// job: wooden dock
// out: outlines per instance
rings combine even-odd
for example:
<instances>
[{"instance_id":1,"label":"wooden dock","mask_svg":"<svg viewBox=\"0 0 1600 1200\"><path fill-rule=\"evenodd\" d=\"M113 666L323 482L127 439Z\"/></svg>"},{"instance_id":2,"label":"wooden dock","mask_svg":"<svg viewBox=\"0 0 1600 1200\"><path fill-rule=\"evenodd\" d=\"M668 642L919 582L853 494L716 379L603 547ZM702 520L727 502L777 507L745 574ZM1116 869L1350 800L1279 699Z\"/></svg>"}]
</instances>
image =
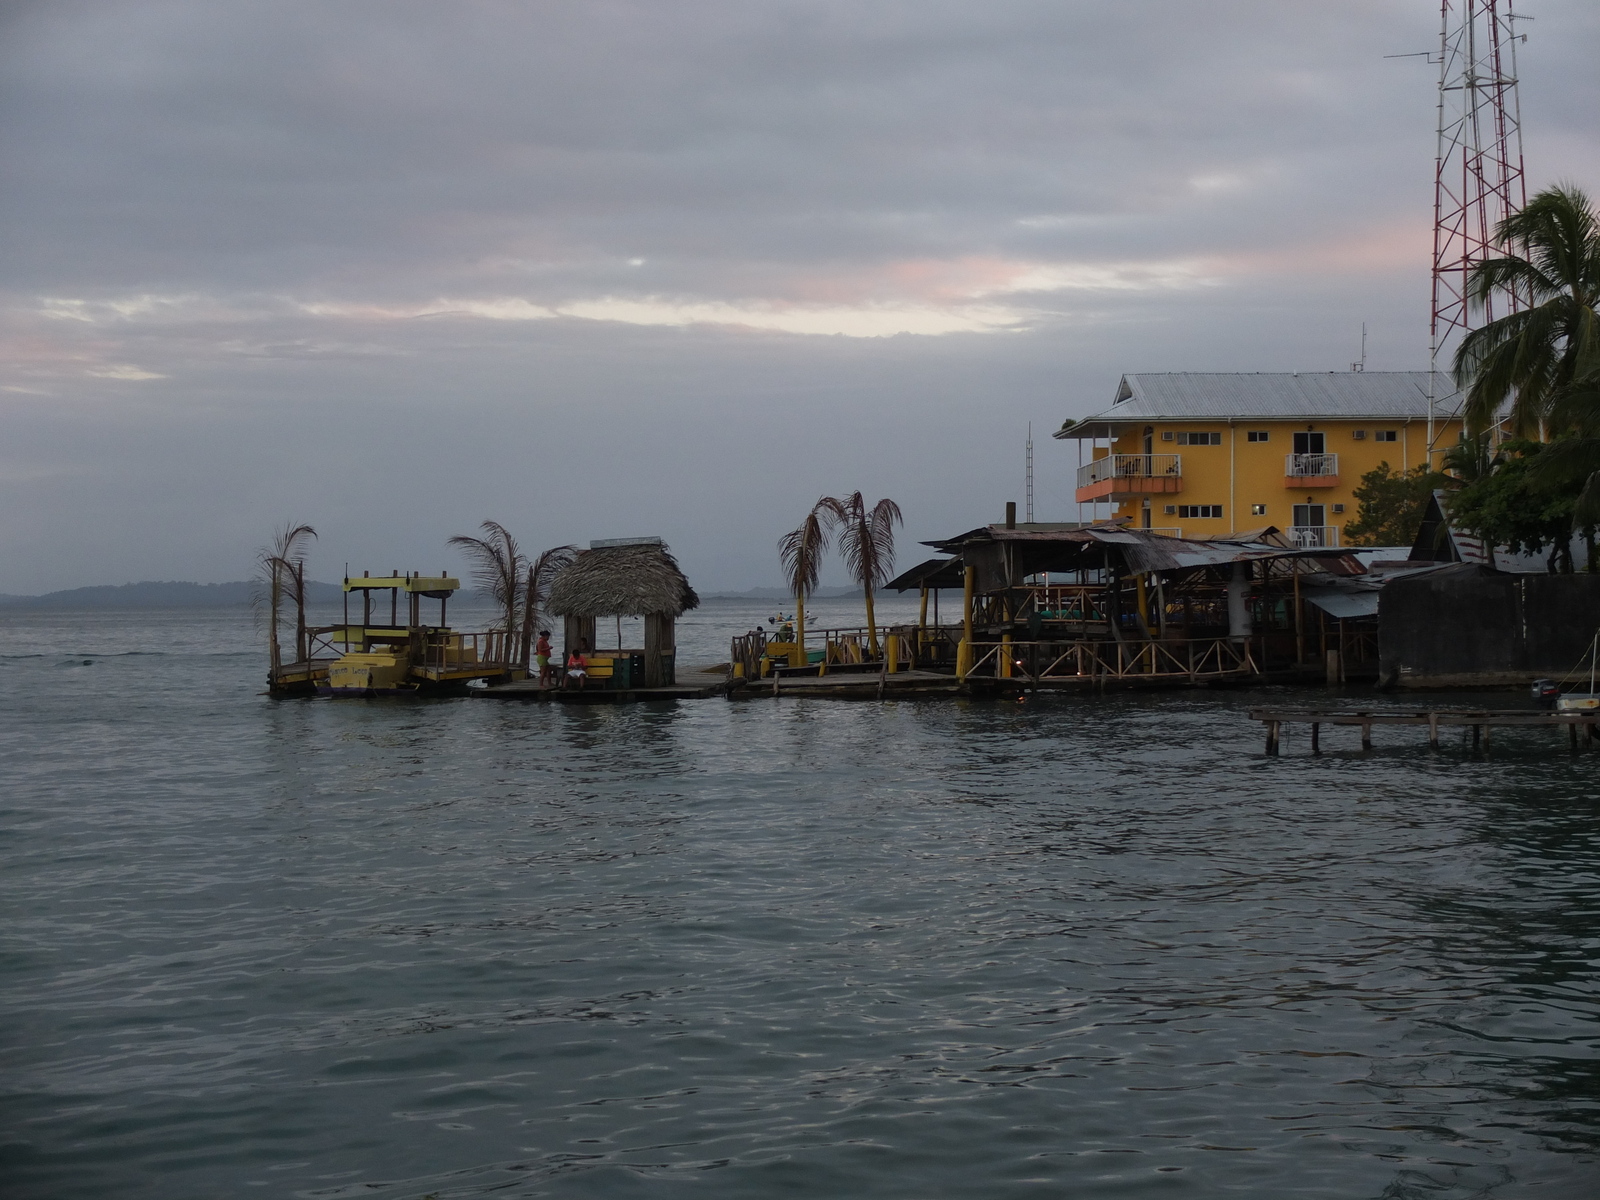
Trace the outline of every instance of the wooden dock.
<instances>
[{"instance_id":1,"label":"wooden dock","mask_svg":"<svg viewBox=\"0 0 1600 1200\"><path fill-rule=\"evenodd\" d=\"M677 671L674 685L657 687L611 688L594 683L583 689L571 688L541 687L535 678L473 690L474 695L482 698L531 702L597 704L703 699L725 694L728 689L726 668L720 665Z\"/></svg>"},{"instance_id":2,"label":"wooden dock","mask_svg":"<svg viewBox=\"0 0 1600 1200\"><path fill-rule=\"evenodd\" d=\"M958 695L968 690L953 674L922 670L910 670L888 673L877 670L865 671L831 670L825 675L797 671L793 673L781 672L764 679L753 680L730 693L736 698L760 699L787 696L817 698L858 699L902 698Z\"/></svg>"},{"instance_id":3,"label":"wooden dock","mask_svg":"<svg viewBox=\"0 0 1600 1200\"><path fill-rule=\"evenodd\" d=\"M1451 709L1429 710L1389 709L1357 710L1285 709L1252 709L1249 717L1266 725L1265 754L1278 756L1282 726L1293 724L1310 725L1311 754L1321 754L1320 736L1323 725L1357 727L1361 732L1361 750L1372 750L1372 730L1378 726L1408 726L1428 728L1430 749L1439 750L1441 728L1471 728L1473 748L1487 747L1492 729L1567 728L1570 747L1576 751L1580 745L1579 729L1584 730L1583 744L1596 742L1600 711L1563 711L1528 709L1500 710L1473 710Z\"/></svg>"}]
</instances>

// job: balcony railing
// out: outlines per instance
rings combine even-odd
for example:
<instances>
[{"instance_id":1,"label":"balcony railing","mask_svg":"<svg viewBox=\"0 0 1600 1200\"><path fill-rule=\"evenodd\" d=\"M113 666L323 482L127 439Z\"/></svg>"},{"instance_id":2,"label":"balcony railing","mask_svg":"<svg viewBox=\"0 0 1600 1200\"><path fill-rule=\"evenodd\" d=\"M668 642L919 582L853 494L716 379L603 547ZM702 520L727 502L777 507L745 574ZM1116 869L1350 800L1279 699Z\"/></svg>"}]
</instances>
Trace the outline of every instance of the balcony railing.
<instances>
[{"instance_id":1,"label":"balcony railing","mask_svg":"<svg viewBox=\"0 0 1600 1200\"><path fill-rule=\"evenodd\" d=\"M1338 455L1331 453L1291 453L1286 456L1285 477L1323 477L1339 475Z\"/></svg>"},{"instance_id":2,"label":"balcony railing","mask_svg":"<svg viewBox=\"0 0 1600 1200\"><path fill-rule=\"evenodd\" d=\"M1288 531L1291 542L1297 548L1339 548L1339 527L1329 526L1291 526Z\"/></svg>"},{"instance_id":3,"label":"balcony railing","mask_svg":"<svg viewBox=\"0 0 1600 1200\"><path fill-rule=\"evenodd\" d=\"M1120 454L1108 455L1079 468L1076 485L1081 488L1111 480L1181 477L1181 456L1176 454Z\"/></svg>"}]
</instances>

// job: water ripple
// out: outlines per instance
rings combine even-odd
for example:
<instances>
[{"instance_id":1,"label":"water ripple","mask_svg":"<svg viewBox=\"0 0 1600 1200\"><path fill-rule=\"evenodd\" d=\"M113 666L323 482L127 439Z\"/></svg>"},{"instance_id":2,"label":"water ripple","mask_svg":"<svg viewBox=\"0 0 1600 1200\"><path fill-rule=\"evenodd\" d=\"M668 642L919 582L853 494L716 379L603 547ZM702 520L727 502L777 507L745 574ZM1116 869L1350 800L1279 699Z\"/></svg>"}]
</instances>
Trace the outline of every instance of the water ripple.
<instances>
[{"instance_id":1,"label":"water ripple","mask_svg":"<svg viewBox=\"0 0 1600 1200\"><path fill-rule=\"evenodd\" d=\"M353 1196L1003 1196L1590 1197L1600 1154L1600 797L1594 759L1531 733L1498 738L1488 761L1404 743L1264 760L1242 694L1036 700L1026 705L769 701L572 710L482 703L279 703L258 695L248 616L214 616L209 638L190 614L118 627L143 657L70 672L58 663L116 641L37 615L0 633L0 651L43 646L38 659L13 657L0 730L10 785L0 802L7 926L0 980L7 1015L3 1153L9 1194L20 1197ZM157 650L207 644L212 658Z\"/></svg>"}]
</instances>

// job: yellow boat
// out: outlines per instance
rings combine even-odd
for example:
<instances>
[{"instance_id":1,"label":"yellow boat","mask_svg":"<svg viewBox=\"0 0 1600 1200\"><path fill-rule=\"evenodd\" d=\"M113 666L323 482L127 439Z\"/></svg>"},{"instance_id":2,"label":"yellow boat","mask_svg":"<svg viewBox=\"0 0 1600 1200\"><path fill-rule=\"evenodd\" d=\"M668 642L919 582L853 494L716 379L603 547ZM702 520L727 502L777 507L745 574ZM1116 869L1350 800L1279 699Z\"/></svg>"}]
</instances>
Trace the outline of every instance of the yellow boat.
<instances>
[{"instance_id":1,"label":"yellow boat","mask_svg":"<svg viewBox=\"0 0 1600 1200\"><path fill-rule=\"evenodd\" d=\"M448 598L461 587L458 578L407 573L376 577L368 575L344 579L345 617L343 624L311 630L313 636L331 649L342 648L343 653L326 664L326 674L316 680L316 691L323 695L360 697L460 687L475 679L519 679L526 674L503 632L457 633L444 624ZM391 607L389 624L373 624L373 593L389 592ZM439 601L439 624L423 624L420 603L425 598ZM350 622L350 596L357 591L362 597L360 624ZM400 596L406 596L406 624L400 624Z\"/></svg>"}]
</instances>

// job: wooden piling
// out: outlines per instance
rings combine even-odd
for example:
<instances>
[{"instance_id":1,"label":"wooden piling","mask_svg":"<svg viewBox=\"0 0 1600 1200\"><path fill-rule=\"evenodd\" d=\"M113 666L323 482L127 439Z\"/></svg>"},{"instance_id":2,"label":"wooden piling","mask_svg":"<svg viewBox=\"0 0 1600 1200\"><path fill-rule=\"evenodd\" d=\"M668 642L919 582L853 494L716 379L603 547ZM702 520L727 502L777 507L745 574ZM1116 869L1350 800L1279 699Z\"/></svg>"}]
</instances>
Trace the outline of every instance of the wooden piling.
<instances>
[{"instance_id":1,"label":"wooden piling","mask_svg":"<svg viewBox=\"0 0 1600 1200\"><path fill-rule=\"evenodd\" d=\"M1361 724L1361 747L1363 751L1370 751L1372 748L1372 725L1369 721Z\"/></svg>"},{"instance_id":2,"label":"wooden piling","mask_svg":"<svg viewBox=\"0 0 1600 1200\"><path fill-rule=\"evenodd\" d=\"M1440 748L1438 714L1430 711L1428 715L1429 733L1429 744L1431 749L1437 752Z\"/></svg>"},{"instance_id":3,"label":"wooden piling","mask_svg":"<svg viewBox=\"0 0 1600 1200\"><path fill-rule=\"evenodd\" d=\"M1319 756L1321 752L1320 749L1320 723L1314 721L1311 725L1311 746L1313 756Z\"/></svg>"}]
</instances>

